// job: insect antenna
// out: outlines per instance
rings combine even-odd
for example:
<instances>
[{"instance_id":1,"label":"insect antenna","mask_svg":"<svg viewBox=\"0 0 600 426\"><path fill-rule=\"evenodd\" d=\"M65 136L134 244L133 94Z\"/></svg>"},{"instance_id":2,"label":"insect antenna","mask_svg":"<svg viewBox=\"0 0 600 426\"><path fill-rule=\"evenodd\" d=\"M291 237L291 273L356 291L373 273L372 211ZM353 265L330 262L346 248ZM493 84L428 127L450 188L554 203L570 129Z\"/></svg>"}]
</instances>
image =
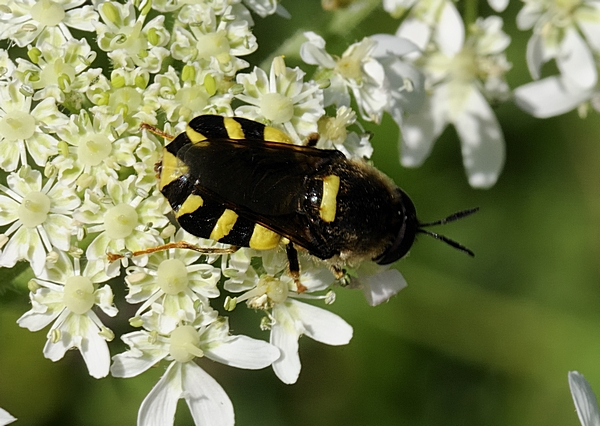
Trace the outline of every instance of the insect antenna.
<instances>
[{"instance_id":1,"label":"insect antenna","mask_svg":"<svg viewBox=\"0 0 600 426\"><path fill-rule=\"evenodd\" d=\"M478 211L479 207L469 209L457 212L443 219L432 222L424 223L419 223L419 226L416 232L425 234L442 241L451 246L474 257L474 252L466 247L455 241L445 236L422 228L439 225L443 225L452 222L470 215Z\"/></svg>"}]
</instances>

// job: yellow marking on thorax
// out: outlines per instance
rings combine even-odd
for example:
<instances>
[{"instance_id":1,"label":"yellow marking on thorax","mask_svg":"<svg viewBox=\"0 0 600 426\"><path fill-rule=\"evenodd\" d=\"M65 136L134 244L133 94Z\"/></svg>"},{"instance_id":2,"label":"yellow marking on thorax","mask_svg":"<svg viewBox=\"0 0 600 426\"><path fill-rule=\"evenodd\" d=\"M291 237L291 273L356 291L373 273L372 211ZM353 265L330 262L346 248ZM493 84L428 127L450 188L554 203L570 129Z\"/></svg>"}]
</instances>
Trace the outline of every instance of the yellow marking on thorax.
<instances>
[{"instance_id":1,"label":"yellow marking on thorax","mask_svg":"<svg viewBox=\"0 0 600 426\"><path fill-rule=\"evenodd\" d=\"M264 127L264 140L268 141L285 143L294 144L292 140L288 135L277 129L269 126Z\"/></svg>"},{"instance_id":2,"label":"yellow marking on thorax","mask_svg":"<svg viewBox=\"0 0 600 426\"><path fill-rule=\"evenodd\" d=\"M232 118L226 117L224 120L224 126L228 134L229 138L234 139L245 139L245 135L242 129L241 124Z\"/></svg>"},{"instance_id":3,"label":"yellow marking on thorax","mask_svg":"<svg viewBox=\"0 0 600 426\"><path fill-rule=\"evenodd\" d=\"M163 149L163 155L159 183L159 190L161 190L167 185L188 172L188 167L184 164L174 155L165 149Z\"/></svg>"},{"instance_id":4,"label":"yellow marking on thorax","mask_svg":"<svg viewBox=\"0 0 600 426\"><path fill-rule=\"evenodd\" d=\"M273 231L266 228L259 224L255 224L253 232L250 239L249 246L252 248L259 250L267 250L272 249L278 246L281 236Z\"/></svg>"},{"instance_id":5,"label":"yellow marking on thorax","mask_svg":"<svg viewBox=\"0 0 600 426\"><path fill-rule=\"evenodd\" d=\"M199 208L203 206L203 201L202 197L198 195L193 194L188 196L181 206L179 208L176 214L176 218L178 218L185 214L189 214L195 212Z\"/></svg>"},{"instance_id":6,"label":"yellow marking on thorax","mask_svg":"<svg viewBox=\"0 0 600 426\"><path fill-rule=\"evenodd\" d=\"M212 231L209 237L211 239L218 241L222 238L228 235L231 230L234 226L238 218L238 214L231 210L226 209L223 213L219 218Z\"/></svg>"},{"instance_id":7,"label":"yellow marking on thorax","mask_svg":"<svg viewBox=\"0 0 600 426\"><path fill-rule=\"evenodd\" d=\"M335 220L337 205L337 195L339 190L340 178L335 175L328 175L323 180L323 193L319 210L320 217L325 222L332 222Z\"/></svg>"},{"instance_id":8,"label":"yellow marking on thorax","mask_svg":"<svg viewBox=\"0 0 600 426\"><path fill-rule=\"evenodd\" d=\"M192 128L188 125L185 131L187 136L193 144L207 139L204 135L197 131Z\"/></svg>"}]
</instances>

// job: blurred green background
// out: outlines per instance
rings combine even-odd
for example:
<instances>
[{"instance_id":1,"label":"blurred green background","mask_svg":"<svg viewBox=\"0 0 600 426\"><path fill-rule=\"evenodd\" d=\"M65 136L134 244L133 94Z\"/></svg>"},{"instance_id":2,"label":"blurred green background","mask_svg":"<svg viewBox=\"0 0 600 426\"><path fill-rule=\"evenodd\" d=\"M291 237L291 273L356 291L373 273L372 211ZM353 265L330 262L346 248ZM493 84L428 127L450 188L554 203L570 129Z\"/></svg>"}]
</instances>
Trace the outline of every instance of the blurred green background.
<instances>
[{"instance_id":1,"label":"blurred green background","mask_svg":"<svg viewBox=\"0 0 600 426\"><path fill-rule=\"evenodd\" d=\"M222 384L233 402L238 425L342 425L578 426L567 382L567 371L578 370L600 391L600 181L600 122L596 113L582 121L575 112L545 121L529 117L510 103L496 110L506 138L507 162L497 185L486 191L470 189L464 174L457 135L450 127L437 142L431 156L420 169L406 169L399 166L396 125L386 116L381 126L367 126L374 134L374 162L411 196L423 221L435 220L461 209L480 206L480 213L437 230L476 251L474 259L424 235L397 266L410 285L387 304L369 308L360 292L338 290L336 303L330 308L354 326L354 338L348 346L330 347L302 337L300 353L304 365L298 383L290 387L279 382L270 369L257 372L229 368L203 359L200 364ZM9 284L19 270L2 270L0 303L0 406L17 416L21 425L134 425L139 405L165 369L162 365L134 379L91 379L78 352L71 352L58 364L42 358L46 332L31 333L14 323L29 307L26 291ZM275 51L286 52L288 65L300 64L285 42L298 30L315 30L327 38L329 52L341 54L349 44L376 32L393 33L399 24L377 7L361 22L352 21L343 13L323 12L318 1L283 1L292 16L291 22L276 16L257 20L255 30L260 48L249 61L258 65ZM514 67L507 77L512 88L529 81L525 63L525 43L530 34L517 31L513 19L523 3L513 1L504 16L506 32L514 39L506 54ZM260 316L239 308L231 317L232 332L248 332L267 340L268 334L256 331ZM177 412L176 425L193 424L183 402ZM116 340L111 348L113 355L123 349ZM481 16L488 16L487 4L479 4ZM121 305L123 319L132 309Z\"/></svg>"}]
</instances>

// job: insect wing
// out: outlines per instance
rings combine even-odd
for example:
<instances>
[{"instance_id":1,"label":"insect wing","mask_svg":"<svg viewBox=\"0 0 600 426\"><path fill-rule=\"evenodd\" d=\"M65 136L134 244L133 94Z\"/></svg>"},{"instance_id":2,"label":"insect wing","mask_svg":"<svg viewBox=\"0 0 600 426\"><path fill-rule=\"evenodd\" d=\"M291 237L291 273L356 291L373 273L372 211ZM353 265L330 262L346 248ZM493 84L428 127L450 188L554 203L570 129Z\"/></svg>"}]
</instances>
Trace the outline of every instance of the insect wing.
<instances>
[{"instance_id":1,"label":"insect wing","mask_svg":"<svg viewBox=\"0 0 600 426\"><path fill-rule=\"evenodd\" d=\"M320 257L330 257L326 242L314 225L311 218L303 209L306 204L307 184L324 170L344 156L340 152L259 140L250 140L212 139L183 145L177 152L177 156L188 168L188 178L193 187L192 191L215 206L221 205L235 212L248 228L248 222L255 222L283 236ZM215 216L218 212L214 211L210 215Z\"/></svg>"}]
</instances>

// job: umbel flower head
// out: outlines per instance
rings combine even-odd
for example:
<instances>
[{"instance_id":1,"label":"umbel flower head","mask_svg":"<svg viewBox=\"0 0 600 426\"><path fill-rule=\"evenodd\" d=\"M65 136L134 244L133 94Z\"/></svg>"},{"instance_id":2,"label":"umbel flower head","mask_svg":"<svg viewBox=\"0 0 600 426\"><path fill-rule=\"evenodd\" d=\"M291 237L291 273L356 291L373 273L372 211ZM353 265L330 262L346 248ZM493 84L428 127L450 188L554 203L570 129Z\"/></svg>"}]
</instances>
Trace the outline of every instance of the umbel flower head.
<instances>
[{"instance_id":1,"label":"umbel flower head","mask_svg":"<svg viewBox=\"0 0 600 426\"><path fill-rule=\"evenodd\" d=\"M111 330L105 327L92 308L97 305L106 315L116 316L117 310L113 303L113 292L107 284L98 289L97 285L110 279L104 274L102 265L95 262L88 262L85 269L81 272L79 258L74 258L72 263L65 252L61 252L51 267L46 268L39 278L30 281L32 309L26 313L17 321L19 325L32 331L38 331L53 322L44 350L45 357L55 361L61 359L69 349L76 348L81 352L91 376L98 378L106 376L109 372L110 358L107 343L115 337Z\"/></svg>"},{"instance_id":2,"label":"umbel flower head","mask_svg":"<svg viewBox=\"0 0 600 426\"><path fill-rule=\"evenodd\" d=\"M249 369L260 369L269 365L279 357L279 351L270 344L244 336L233 336L229 334L229 327L226 319L218 318L206 326L197 326L190 324L178 326L167 335L139 331L122 336L123 341L131 348L126 352L115 356L111 371L114 377L133 377L145 371L164 358L170 362L166 372L148 395L140 407L138 425L168 425L173 424L177 402L181 398L185 399L196 424L224 425L234 425L233 406L227 395L218 383L193 361L197 358L207 358L234 367Z\"/></svg>"},{"instance_id":3,"label":"umbel flower head","mask_svg":"<svg viewBox=\"0 0 600 426\"><path fill-rule=\"evenodd\" d=\"M55 249L66 251L70 249L71 238L76 232L72 217L73 211L80 205L80 200L72 189L52 179L48 180L42 187L42 176L40 172L25 166L20 168L19 173L11 173L7 179L9 187L0 185L0 191L6 195L0 195L0 225L11 225L0 237L0 243L3 247L0 256L0 266L7 267L13 267L18 260L28 260L37 276L43 272L47 255L51 253L56 254Z\"/></svg>"}]
</instances>

